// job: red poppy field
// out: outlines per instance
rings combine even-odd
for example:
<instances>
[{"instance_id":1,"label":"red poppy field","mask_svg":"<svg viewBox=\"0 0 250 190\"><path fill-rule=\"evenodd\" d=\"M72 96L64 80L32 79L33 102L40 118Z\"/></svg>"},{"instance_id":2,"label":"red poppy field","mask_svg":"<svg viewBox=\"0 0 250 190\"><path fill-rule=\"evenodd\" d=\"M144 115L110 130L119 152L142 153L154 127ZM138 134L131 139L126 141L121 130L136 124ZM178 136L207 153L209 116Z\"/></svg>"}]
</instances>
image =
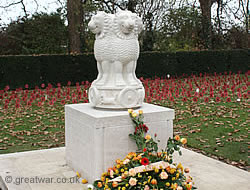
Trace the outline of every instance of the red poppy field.
<instances>
[{"instance_id":1,"label":"red poppy field","mask_svg":"<svg viewBox=\"0 0 250 190\"><path fill-rule=\"evenodd\" d=\"M146 94L145 98L145 102L156 104L175 109L174 132L188 139L187 147L195 150L209 156L239 167L243 169L247 169L248 147L247 143L249 142L248 133L247 119L249 104L248 99L250 92L248 89L249 83L248 81L249 73L230 73L201 74L197 75L176 77L168 76L164 78L145 79L140 78L144 85ZM87 92L90 85L89 81L85 81L74 84L68 83L65 87L59 83L54 86L50 84L41 84L30 91L28 83L22 88L12 90L7 86L0 90L0 153L6 153L64 146L64 105L72 103L88 103Z\"/></svg>"}]
</instances>

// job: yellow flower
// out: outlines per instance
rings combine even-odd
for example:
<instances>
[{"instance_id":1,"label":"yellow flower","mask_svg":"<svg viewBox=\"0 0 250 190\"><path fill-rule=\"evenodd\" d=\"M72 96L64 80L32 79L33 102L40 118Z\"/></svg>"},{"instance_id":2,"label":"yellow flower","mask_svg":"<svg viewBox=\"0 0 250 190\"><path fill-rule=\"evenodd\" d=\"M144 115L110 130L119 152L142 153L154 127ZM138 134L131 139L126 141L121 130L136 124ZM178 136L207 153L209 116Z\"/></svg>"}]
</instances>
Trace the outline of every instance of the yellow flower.
<instances>
[{"instance_id":1,"label":"yellow flower","mask_svg":"<svg viewBox=\"0 0 250 190\"><path fill-rule=\"evenodd\" d=\"M151 138L151 136L150 135L146 135L145 138L146 140L150 140Z\"/></svg>"},{"instance_id":2,"label":"yellow flower","mask_svg":"<svg viewBox=\"0 0 250 190\"><path fill-rule=\"evenodd\" d=\"M122 174L124 171L124 169L121 169Z\"/></svg>"},{"instance_id":3,"label":"yellow flower","mask_svg":"<svg viewBox=\"0 0 250 190\"><path fill-rule=\"evenodd\" d=\"M150 180L149 178L147 182L150 183L151 178Z\"/></svg>"},{"instance_id":4,"label":"yellow flower","mask_svg":"<svg viewBox=\"0 0 250 190\"><path fill-rule=\"evenodd\" d=\"M172 184L171 187L172 189L176 190L178 186L178 184L176 183L174 184Z\"/></svg>"},{"instance_id":5,"label":"yellow flower","mask_svg":"<svg viewBox=\"0 0 250 190\"><path fill-rule=\"evenodd\" d=\"M170 183L168 182L165 184L168 188L170 185Z\"/></svg>"},{"instance_id":6,"label":"yellow flower","mask_svg":"<svg viewBox=\"0 0 250 190\"><path fill-rule=\"evenodd\" d=\"M126 187L122 187L122 190L126 190Z\"/></svg>"},{"instance_id":7,"label":"yellow flower","mask_svg":"<svg viewBox=\"0 0 250 190\"><path fill-rule=\"evenodd\" d=\"M173 174L175 173L176 169L172 168L171 167L170 173Z\"/></svg>"},{"instance_id":8,"label":"yellow flower","mask_svg":"<svg viewBox=\"0 0 250 190\"><path fill-rule=\"evenodd\" d=\"M78 173L80 172L76 172L77 177L80 178L82 176Z\"/></svg>"},{"instance_id":9,"label":"yellow flower","mask_svg":"<svg viewBox=\"0 0 250 190\"><path fill-rule=\"evenodd\" d=\"M133 109L128 109L128 113L132 114L133 113Z\"/></svg>"},{"instance_id":10,"label":"yellow flower","mask_svg":"<svg viewBox=\"0 0 250 190\"><path fill-rule=\"evenodd\" d=\"M85 179L82 179L82 183L85 184L89 182Z\"/></svg>"},{"instance_id":11,"label":"yellow flower","mask_svg":"<svg viewBox=\"0 0 250 190\"><path fill-rule=\"evenodd\" d=\"M133 118L137 117L137 113L133 112L135 113L132 113L132 117L135 117Z\"/></svg>"},{"instance_id":12,"label":"yellow flower","mask_svg":"<svg viewBox=\"0 0 250 190\"><path fill-rule=\"evenodd\" d=\"M139 110L139 113L140 115L143 114L143 110Z\"/></svg>"},{"instance_id":13,"label":"yellow flower","mask_svg":"<svg viewBox=\"0 0 250 190\"><path fill-rule=\"evenodd\" d=\"M159 171L158 167L157 169L156 167L154 171L156 172L154 173L156 173L160 172Z\"/></svg>"},{"instance_id":14,"label":"yellow flower","mask_svg":"<svg viewBox=\"0 0 250 190\"><path fill-rule=\"evenodd\" d=\"M104 172L104 174L103 172L101 176L107 176L107 172Z\"/></svg>"},{"instance_id":15,"label":"yellow flower","mask_svg":"<svg viewBox=\"0 0 250 190\"><path fill-rule=\"evenodd\" d=\"M185 138L183 138L179 141L183 144L186 144L187 143L187 139Z\"/></svg>"}]
</instances>

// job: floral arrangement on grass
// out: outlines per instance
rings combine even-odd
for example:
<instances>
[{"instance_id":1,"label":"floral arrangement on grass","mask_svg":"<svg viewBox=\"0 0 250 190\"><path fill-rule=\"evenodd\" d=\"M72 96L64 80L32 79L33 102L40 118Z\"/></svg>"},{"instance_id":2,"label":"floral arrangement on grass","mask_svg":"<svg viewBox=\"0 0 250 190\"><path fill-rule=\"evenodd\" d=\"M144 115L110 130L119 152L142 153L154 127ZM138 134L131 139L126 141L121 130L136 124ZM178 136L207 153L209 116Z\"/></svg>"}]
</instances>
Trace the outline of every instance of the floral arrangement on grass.
<instances>
[{"instance_id":1,"label":"floral arrangement on grass","mask_svg":"<svg viewBox=\"0 0 250 190\"><path fill-rule=\"evenodd\" d=\"M109 169L101 175L101 179L94 182L94 187L98 190L161 190L190 190L197 189L193 186L192 177L186 174L190 172L188 168L184 169L180 162L178 165L173 162L173 152L178 151L181 155L180 146L187 143L187 140L177 135L173 138L169 138L166 149L158 153L158 146L156 138L156 134L153 139L148 133L148 128L143 121L143 111L140 109L138 114L131 109L128 110L128 111L134 125L135 130L133 134L128 135L136 142L138 150L135 152L131 152L123 159L117 159L115 166Z\"/></svg>"}]
</instances>

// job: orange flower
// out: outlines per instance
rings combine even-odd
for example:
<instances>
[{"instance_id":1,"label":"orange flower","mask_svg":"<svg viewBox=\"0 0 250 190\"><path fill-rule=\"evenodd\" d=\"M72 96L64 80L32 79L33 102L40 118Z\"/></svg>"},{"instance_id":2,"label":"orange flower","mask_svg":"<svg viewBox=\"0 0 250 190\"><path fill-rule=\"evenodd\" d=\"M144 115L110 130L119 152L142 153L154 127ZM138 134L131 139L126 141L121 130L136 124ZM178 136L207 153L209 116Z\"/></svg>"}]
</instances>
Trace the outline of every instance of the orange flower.
<instances>
[{"instance_id":1,"label":"orange flower","mask_svg":"<svg viewBox=\"0 0 250 190\"><path fill-rule=\"evenodd\" d=\"M97 185L98 188L101 188L102 187L102 183L100 182L98 182Z\"/></svg>"},{"instance_id":2,"label":"orange flower","mask_svg":"<svg viewBox=\"0 0 250 190\"><path fill-rule=\"evenodd\" d=\"M186 186L187 190L191 190L192 188L192 184L187 184Z\"/></svg>"},{"instance_id":3,"label":"orange flower","mask_svg":"<svg viewBox=\"0 0 250 190\"><path fill-rule=\"evenodd\" d=\"M131 152L127 155L134 156L136 156L136 153L135 152Z\"/></svg>"},{"instance_id":4,"label":"orange flower","mask_svg":"<svg viewBox=\"0 0 250 190\"><path fill-rule=\"evenodd\" d=\"M177 141L181 140L180 139L180 137L181 136L177 135L173 138Z\"/></svg>"},{"instance_id":5,"label":"orange flower","mask_svg":"<svg viewBox=\"0 0 250 190\"><path fill-rule=\"evenodd\" d=\"M89 182L85 179L82 179L82 183L85 184Z\"/></svg>"},{"instance_id":6,"label":"orange flower","mask_svg":"<svg viewBox=\"0 0 250 190\"><path fill-rule=\"evenodd\" d=\"M145 138L146 140L150 140L151 138L151 136L150 135L146 135Z\"/></svg>"},{"instance_id":7,"label":"orange flower","mask_svg":"<svg viewBox=\"0 0 250 190\"><path fill-rule=\"evenodd\" d=\"M114 188L118 186L118 182L114 181L112 184L112 188L113 186Z\"/></svg>"},{"instance_id":8,"label":"orange flower","mask_svg":"<svg viewBox=\"0 0 250 190\"><path fill-rule=\"evenodd\" d=\"M183 138L180 140L182 144L186 144L187 143L187 139L185 138Z\"/></svg>"},{"instance_id":9,"label":"orange flower","mask_svg":"<svg viewBox=\"0 0 250 190\"><path fill-rule=\"evenodd\" d=\"M161 152L157 152L157 156L159 157L163 154Z\"/></svg>"},{"instance_id":10,"label":"orange flower","mask_svg":"<svg viewBox=\"0 0 250 190\"><path fill-rule=\"evenodd\" d=\"M117 164L120 164L121 162L120 158L119 160L118 158L116 161Z\"/></svg>"},{"instance_id":11,"label":"orange flower","mask_svg":"<svg viewBox=\"0 0 250 190\"><path fill-rule=\"evenodd\" d=\"M167 172L169 173L171 169L169 165L166 169Z\"/></svg>"},{"instance_id":12,"label":"orange flower","mask_svg":"<svg viewBox=\"0 0 250 190\"><path fill-rule=\"evenodd\" d=\"M151 182L152 185L156 185L157 184L157 180L156 179L152 179Z\"/></svg>"}]
</instances>

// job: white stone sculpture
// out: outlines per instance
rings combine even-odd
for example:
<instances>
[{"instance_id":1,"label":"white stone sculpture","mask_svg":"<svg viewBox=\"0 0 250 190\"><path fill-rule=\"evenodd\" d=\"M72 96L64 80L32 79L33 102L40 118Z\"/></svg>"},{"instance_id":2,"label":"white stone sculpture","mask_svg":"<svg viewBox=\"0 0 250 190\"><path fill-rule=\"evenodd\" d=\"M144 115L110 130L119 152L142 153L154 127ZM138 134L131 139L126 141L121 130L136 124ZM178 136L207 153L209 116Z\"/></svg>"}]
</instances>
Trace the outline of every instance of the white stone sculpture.
<instances>
[{"instance_id":1,"label":"white stone sculpture","mask_svg":"<svg viewBox=\"0 0 250 190\"><path fill-rule=\"evenodd\" d=\"M99 12L91 18L91 20L88 25L91 31L96 34L96 38L94 46L94 54L97 61L98 75L97 79L92 84L89 90L89 99L91 104L96 107L103 108L111 108L115 109L140 107L143 102L145 94L144 88L140 80L137 79L135 73L136 66L139 55L139 48L138 35L142 29L142 19L130 11L124 11L120 10L115 14L108 14L104 12Z\"/></svg>"}]
</instances>

